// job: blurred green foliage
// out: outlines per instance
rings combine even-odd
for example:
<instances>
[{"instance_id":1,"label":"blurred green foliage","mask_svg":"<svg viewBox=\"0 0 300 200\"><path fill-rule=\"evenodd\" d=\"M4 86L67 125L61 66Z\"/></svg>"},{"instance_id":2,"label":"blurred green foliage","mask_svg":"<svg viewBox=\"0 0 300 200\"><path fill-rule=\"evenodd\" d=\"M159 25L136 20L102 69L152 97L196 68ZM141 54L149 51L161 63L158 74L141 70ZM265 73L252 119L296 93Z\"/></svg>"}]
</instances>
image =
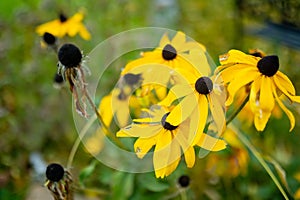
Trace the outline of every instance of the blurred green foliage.
<instances>
[{"instance_id":1,"label":"blurred green foliage","mask_svg":"<svg viewBox=\"0 0 300 200\"><path fill-rule=\"evenodd\" d=\"M217 64L218 56L232 48L236 48L246 52L252 48L258 48L269 54L277 54L280 58L281 69L290 77L294 84L298 93L300 92L300 63L300 52L272 41L252 35L248 35L245 31L248 27L259 28L264 22L260 19L247 14L247 8L241 10L237 3L242 1L227 0L197 1L174 0L169 4L162 1L116 0L81 1L35 0L23 1L19 0L7 1L2 0L0 4L0 92L1 96L0 101L0 199L4 200L17 199L25 199L29 187L32 182L32 176L33 172L29 162L29 157L32 152L41 152L46 162L59 162L65 165L70 150L77 135L72 116L72 105L71 96L67 87L57 91L53 86L53 78L56 71L57 56L48 49L42 49L40 45L41 38L35 33L35 27L40 24L55 19L61 11L69 17L80 9L84 9L86 15L84 22L92 34L92 39L86 42L79 37L61 39L60 43L73 42L80 46L85 55L91 51L98 43L115 34L134 28L148 26L159 26L176 30L181 30L197 41L203 43ZM177 184L177 178L184 174L189 174L191 178L191 185L186 192L188 199L282 199L281 194L266 173L253 157L249 163L247 175L233 177L220 177L207 173L205 165L209 156L201 160L197 160L196 166L188 171L184 166L179 167L174 174L163 180L155 180L154 173L140 174L130 174L113 170L99 163L95 166L92 157L85 152L81 147L74 161L74 177L82 171L79 180L84 187L104 191L100 194L96 192L91 193L111 199L159 199L163 197L181 199ZM253 127L242 125L244 132L248 134L252 142L261 152L274 158L283 168L287 174L287 180L293 193L300 185L293 177L299 171L300 155L298 148L300 144L299 133L300 127L297 123L292 133L288 133L289 126L287 118L284 114L281 120L272 117L264 133L257 133ZM108 92L114 85L119 70L113 70L105 75L103 89ZM281 13L269 11L263 15L276 17ZM300 109L294 107L293 111L298 123Z\"/></svg>"}]
</instances>

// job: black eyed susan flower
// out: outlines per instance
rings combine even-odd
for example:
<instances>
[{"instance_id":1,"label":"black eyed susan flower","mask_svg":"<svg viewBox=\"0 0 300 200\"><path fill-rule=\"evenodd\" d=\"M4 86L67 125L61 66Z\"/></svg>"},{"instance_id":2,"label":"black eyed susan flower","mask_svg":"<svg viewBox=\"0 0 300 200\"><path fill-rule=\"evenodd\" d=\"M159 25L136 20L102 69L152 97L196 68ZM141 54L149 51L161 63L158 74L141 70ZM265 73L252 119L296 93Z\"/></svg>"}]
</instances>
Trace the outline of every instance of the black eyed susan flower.
<instances>
[{"instance_id":1,"label":"black eyed susan flower","mask_svg":"<svg viewBox=\"0 0 300 200\"><path fill-rule=\"evenodd\" d=\"M230 50L227 54L220 56L220 60L221 66L216 70L220 72L224 82L228 84L227 91L228 89L228 98L226 102L227 106L231 105L239 89L246 86L250 87L249 92L250 97L249 99L251 110L254 115L254 125L258 131L263 131L275 106L275 102L277 102L279 106L287 115L290 121L290 132L294 127L295 123L295 119L291 111L289 111L280 98L280 94L288 98L292 102L296 102L300 103L300 97L295 95L295 89L292 83L286 75L279 71L279 59L277 55L264 56L264 57L248 55L238 50Z\"/></svg>"},{"instance_id":2,"label":"black eyed susan flower","mask_svg":"<svg viewBox=\"0 0 300 200\"><path fill-rule=\"evenodd\" d=\"M63 45L62 45L58 51L58 74L62 76L64 80L68 82L70 87L70 91L72 92L74 99L76 110L78 113L85 117L87 117L85 99L86 96L87 98L87 92L86 88L85 75L84 71L87 71L89 74L89 71L82 61L83 56L81 51L80 50L76 45L68 43L67 43ZM78 92L79 89L81 93Z\"/></svg>"},{"instance_id":3,"label":"black eyed susan flower","mask_svg":"<svg viewBox=\"0 0 300 200\"><path fill-rule=\"evenodd\" d=\"M138 87L142 80L141 74L133 74L129 73L122 76L117 84L117 87L113 89L111 93L103 98L100 103L99 108L99 112L101 115L106 126L110 126L113 117L115 117L116 122L121 128L127 126L130 122L130 110L129 106L137 107L136 98L133 94L134 90Z\"/></svg>"},{"instance_id":4,"label":"black eyed susan flower","mask_svg":"<svg viewBox=\"0 0 300 200\"><path fill-rule=\"evenodd\" d=\"M51 163L53 164L48 165L46 169L46 177L47 179L45 185L51 192L55 200L59 200L72 199L72 189L71 191L72 178L71 174L66 170L59 164L55 163Z\"/></svg>"},{"instance_id":5,"label":"black eyed susan flower","mask_svg":"<svg viewBox=\"0 0 300 200\"><path fill-rule=\"evenodd\" d=\"M225 113L224 104L226 95L220 82L219 77L215 77L211 78L206 76L202 76L199 72L192 73L188 73L182 70L178 70L180 76L184 77L187 82L188 83L178 84L171 88L167 97L161 102L158 104L168 106L177 99L180 99L180 101L174 108L166 119L166 121L174 126L176 126L184 121L191 116L196 116L193 118L192 125L196 127L201 132L203 132L205 127L208 120L209 112L211 117L208 124L209 130L213 135L219 137L223 132L225 128Z\"/></svg>"},{"instance_id":6,"label":"black eyed susan flower","mask_svg":"<svg viewBox=\"0 0 300 200\"><path fill-rule=\"evenodd\" d=\"M78 12L73 16L69 18L68 18L63 14L59 14L59 19L54 20L41 25L36 28L36 32L41 36L45 34L46 32L51 34L57 37L63 37L66 35L70 35L68 36L73 37L77 34L79 34L83 39L88 40L91 38L90 34L82 22L84 16L82 12Z\"/></svg>"},{"instance_id":7,"label":"black eyed susan flower","mask_svg":"<svg viewBox=\"0 0 300 200\"><path fill-rule=\"evenodd\" d=\"M171 41L166 33L161 39L158 47L152 51L145 52L141 53L142 57L133 61L129 62L125 67L122 72L123 75L129 72L132 73L142 73L144 80L151 80L153 77L153 73L148 73L151 71L156 71L156 69L151 69L154 68L158 65L165 66L170 68L170 70L164 71L160 71L160 76L164 81L164 86L169 81L173 70L178 68L193 72L195 71L199 71L204 74L210 74L210 66L208 60L206 49L202 44L192 41L187 40L186 35L182 32L178 31ZM148 70L139 70L140 67L146 65L147 65Z\"/></svg>"},{"instance_id":8,"label":"black eyed susan flower","mask_svg":"<svg viewBox=\"0 0 300 200\"><path fill-rule=\"evenodd\" d=\"M134 147L137 156L142 159L150 150L154 146L153 164L154 166L156 177L162 178L171 174L177 167L181 159L181 155L183 154L188 168L193 167L195 160L195 155L194 146L196 145L208 150L217 151L224 149L226 145L224 141L205 134L200 130L195 129L191 131L191 121L193 116L183 121L175 126L167 122L166 119L170 114L170 110L164 107L158 106L153 106L152 109L147 111L147 116L149 117L134 120L132 124L120 130L117 134L118 137L137 137ZM195 142L196 134L198 139Z\"/></svg>"}]
</instances>

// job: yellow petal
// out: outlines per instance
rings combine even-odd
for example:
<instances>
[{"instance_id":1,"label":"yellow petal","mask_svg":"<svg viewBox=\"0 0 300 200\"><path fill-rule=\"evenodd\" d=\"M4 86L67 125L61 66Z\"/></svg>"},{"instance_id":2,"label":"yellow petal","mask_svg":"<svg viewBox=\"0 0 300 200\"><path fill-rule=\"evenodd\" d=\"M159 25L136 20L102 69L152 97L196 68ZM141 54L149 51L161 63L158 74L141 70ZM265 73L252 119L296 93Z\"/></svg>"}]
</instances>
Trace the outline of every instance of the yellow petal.
<instances>
[{"instance_id":1,"label":"yellow petal","mask_svg":"<svg viewBox=\"0 0 300 200\"><path fill-rule=\"evenodd\" d=\"M285 112L289 119L290 123L290 130L288 131L292 131L295 125L295 118L291 111L288 110L282 102L278 96L276 91L275 87L272 87L273 93L276 100L281 109Z\"/></svg>"},{"instance_id":2,"label":"yellow petal","mask_svg":"<svg viewBox=\"0 0 300 200\"><path fill-rule=\"evenodd\" d=\"M115 113L115 118L117 123L120 128L122 128L128 125L129 123L130 125L131 117L130 119L129 107L128 102L126 103L120 104L118 104L122 106L117 107L113 107L113 109Z\"/></svg>"},{"instance_id":3,"label":"yellow petal","mask_svg":"<svg viewBox=\"0 0 300 200\"><path fill-rule=\"evenodd\" d=\"M91 39L91 35L90 34L84 25L82 24L79 28L79 34L82 38L86 40L90 40Z\"/></svg>"},{"instance_id":4,"label":"yellow petal","mask_svg":"<svg viewBox=\"0 0 300 200\"><path fill-rule=\"evenodd\" d=\"M193 145L195 145L200 139L201 136L202 138L202 134L204 130L206 124L208 113L208 103L207 99L205 95L200 95L199 97L197 109L197 113L195 110L193 114L199 113L199 115L197 116L192 115L193 118L191 118L191 127L190 131L192 131L195 136L194 138ZM196 122L197 124L196 130L195 128ZM193 131L197 130L196 131L196 132Z\"/></svg>"},{"instance_id":5,"label":"yellow petal","mask_svg":"<svg viewBox=\"0 0 300 200\"><path fill-rule=\"evenodd\" d=\"M186 37L184 33L180 31L179 30L173 38L171 42L171 44L177 51L181 49L183 47L184 47L186 39Z\"/></svg>"},{"instance_id":6,"label":"yellow petal","mask_svg":"<svg viewBox=\"0 0 300 200\"><path fill-rule=\"evenodd\" d=\"M250 104L250 107L253 113L260 112L258 111L259 109L259 98L258 100L259 94L261 83L262 77L258 77L256 80L255 79L251 85L250 96L249 100Z\"/></svg>"},{"instance_id":7,"label":"yellow petal","mask_svg":"<svg viewBox=\"0 0 300 200\"><path fill-rule=\"evenodd\" d=\"M40 25L36 28L36 32L40 35L42 35L46 32L50 33L55 36L59 37L61 36L60 33L61 22L58 20L55 20L48 22L44 24Z\"/></svg>"},{"instance_id":8,"label":"yellow petal","mask_svg":"<svg viewBox=\"0 0 300 200\"><path fill-rule=\"evenodd\" d=\"M166 119L167 122L174 126L178 126L178 125L189 117L194 109L196 108L198 100L197 94L193 93L183 98L183 100L177 105L175 107L170 113Z\"/></svg>"},{"instance_id":9,"label":"yellow petal","mask_svg":"<svg viewBox=\"0 0 300 200\"><path fill-rule=\"evenodd\" d=\"M284 86L285 84L281 81L280 80L277 76L273 76L273 81L274 79L275 84L280 91L284 93L284 95L286 95L292 102L296 102L300 103L300 96L295 96L290 94ZM281 84L283 83L284 85Z\"/></svg>"},{"instance_id":10,"label":"yellow petal","mask_svg":"<svg viewBox=\"0 0 300 200\"><path fill-rule=\"evenodd\" d=\"M219 60L222 65L231 64L246 64L250 66L252 66L256 68L257 63L261 58L248 55L238 50L233 50L235 49L228 51L228 54L222 55Z\"/></svg>"},{"instance_id":11,"label":"yellow petal","mask_svg":"<svg viewBox=\"0 0 300 200\"><path fill-rule=\"evenodd\" d=\"M164 100L159 103L159 105L170 106L174 100L184 97L192 93L193 93L193 88L189 85L174 85L169 91L167 96Z\"/></svg>"},{"instance_id":12,"label":"yellow petal","mask_svg":"<svg viewBox=\"0 0 300 200\"><path fill-rule=\"evenodd\" d=\"M184 152L184 156L186 164L188 168L192 168L194 166L195 162L195 152L193 147L192 146L190 147L186 150Z\"/></svg>"},{"instance_id":13,"label":"yellow petal","mask_svg":"<svg viewBox=\"0 0 300 200\"><path fill-rule=\"evenodd\" d=\"M171 43L167 33L165 33L162 37L160 41L159 47L163 49L165 46L166 45Z\"/></svg>"},{"instance_id":14,"label":"yellow petal","mask_svg":"<svg viewBox=\"0 0 300 200\"><path fill-rule=\"evenodd\" d=\"M131 124L131 125L124 127L126 128L121 129L125 134L130 136L131 137L147 138L152 137L158 134L162 128L163 127L159 124L160 125L153 125L135 124ZM117 135L119 138L118 132ZM127 135L126 137L128 137Z\"/></svg>"},{"instance_id":15,"label":"yellow petal","mask_svg":"<svg viewBox=\"0 0 300 200\"><path fill-rule=\"evenodd\" d=\"M200 138L199 139L196 143L196 145L200 146L200 147L210 151L219 151L225 149L227 144L226 143L224 140L216 138L204 133L202 133Z\"/></svg>"},{"instance_id":16,"label":"yellow petal","mask_svg":"<svg viewBox=\"0 0 300 200\"><path fill-rule=\"evenodd\" d=\"M235 79L231 81L227 89L228 91L228 98L226 102L226 106L229 106L233 102L235 94L240 88L255 80L261 74L256 72L258 71L247 68L247 70L243 70L236 74L236 78Z\"/></svg>"},{"instance_id":17,"label":"yellow petal","mask_svg":"<svg viewBox=\"0 0 300 200\"><path fill-rule=\"evenodd\" d=\"M223 102L219 102L218 97L214 92L212 92L208 95L207 95L209 103L210 110L213 118L213 123L216 125L218 133L217 134L218 137L223 133L226 127L225 116L225 108L223 107L224 105L220 104Z\"/></svg>"},{"instance_id":18,"label":"yellow petal","mask_svg":"<svg viewBox=\"0 0 300 200\"><path fill-rule=\"evenodd\" d=\"M153 137L149 138L141 138L137 139L134 145L134 149L136 154L138 158L142 159L148 152L156 143L157 140L156 137Z\"/></svg>"},{"instance_id":19,"label":"yellow petal","mask_svg":"<svg viewBox=\"0 0 300 200\"><path fill-rule=\"evenodd\" d=\"M104 123L105 123L106 126L109 127L113 117L112 102L112 96L111 94L106 96L101 100L100 106L99 104L99 111Z\"/></svg>"},{"instance_id":20,"label":"yellow petal","mask_svg":"<svg viewBox=\"0 0 300 200\"><path fill-rule=\"evenodd\" d=\"M292 95L295 95L296 92L292 82L290 80L286 75L279 71L278 70L275 76L273 76L275 80L276 79L277 79L276 82L280 82L283 87Z\"/></svg>"}]
</instances>

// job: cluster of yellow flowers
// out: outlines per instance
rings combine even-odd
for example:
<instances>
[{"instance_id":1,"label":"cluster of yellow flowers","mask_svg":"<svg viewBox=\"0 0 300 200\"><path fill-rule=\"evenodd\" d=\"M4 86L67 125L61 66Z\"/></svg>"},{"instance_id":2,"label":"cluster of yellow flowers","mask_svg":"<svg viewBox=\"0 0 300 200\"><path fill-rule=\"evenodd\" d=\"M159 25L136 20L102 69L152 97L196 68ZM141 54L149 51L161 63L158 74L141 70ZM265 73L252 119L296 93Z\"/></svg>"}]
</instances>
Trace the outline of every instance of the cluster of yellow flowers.
<instances>
[{"instance_id":1,"label":"cluster of yellow flowers","mask_svg":"<svg viewBox=\"0 0 300 200\"><path fill-rule=\"evenodd\" d=\"M204 156L211 151L219 151L226 148L226 143L223 137L226 127L226 111L235 101L237 92L243 91L240 95L244 102L249 102L251 110L254 116L254 125L258 131L263 131L277 102L279 106L287 115L290 120L291 131L295 124L294 116L283 103L281 98L287 97L291 102L300 102L300 97L295 95L295 90L290 80L279 70L279 59L276 55L266 56L260 51L252 51L249 55L237 50L230 50L227 54L219 56L220 66L213 71L214 66L205 48L202 44L188 39L184 33L178 31L172 39L166 34L161 38L159 46L152 51L142 53L141 57L128 63L120 74L120 81L110 94L103 98L98 109L106 126L110 126L114 116L116 124L121 128L117 133L117 137L135 137L134 150L137 156L142 159L154 146L153 161L156 177L162 178L172 173L178 165L183 154L187 167L193 167L195 160L195 148L200 147L199 156ZM131 120L130 116L135 116L138 118Z\"/></svg>"},{"instance_id":2,"label":"cluster of yellow flowers","mask_svg":"<svg viewBox=\"0 0 300 200\"><path fill-rule=\"evenodd\" d=\"M219 56L220 67L216 67L203 45L186 37L184 33L178 31L171 39L167 33L161 39L158 47L151 51L141 53L141 57L128 63L121 72L119 81L111 93L103 98L99 106L99 111L102 122L106 127L110 127L115 122L121 129L116 133L116 137L132 137L137 138L134 144L134 150L137 156L142 159L154 146L153 163L156 177L162 178L171 174L177 167L183 156L188 168L194 167L196 148L200 149L199 156L203 157L211 151L220 151L226 148L226 139L234 143L234 147L239 149L239 145L231 135L231 131L226 126L233 118L226 119L226 110L230 107L236 107L238 111L247 103L253 116L254 125L258 131L263 131L271 115L276 109L281 108L290 120L290 131L295 127L295 118L289 109L284 105L283 100L287 99L291 102L300 102L300 96L296 96L294 86L286 75L279 71L279 58L275 55L266 55L260 51L253 51L247 54L237 50L231 50L226 54ZM79 33L83 39L90 40L90 34L82 23L83 13L77 13L68 20L63 14L58 19L39 26L36 31L51 45L56 41L53 36L62 37L66 35L73 36ZM70 77L71 91L78 96L73 86L78 74L82 74L80 67L82 56L78 48L70 46L78 52L78 61L70 66L62 55L60 62L65 70L65 76ZM246 165L248 157L244 152L240 151L241 165ZM210 161L210 165L214 165L214 161ZM77 66L77 72L72 69ZM131 116L137 117L131 121ZM61 55L64 49L60 48ZM71 57L77 57L72 53ZM80 85L86 85L83 81Z\"/></svg>"}]
</instances>

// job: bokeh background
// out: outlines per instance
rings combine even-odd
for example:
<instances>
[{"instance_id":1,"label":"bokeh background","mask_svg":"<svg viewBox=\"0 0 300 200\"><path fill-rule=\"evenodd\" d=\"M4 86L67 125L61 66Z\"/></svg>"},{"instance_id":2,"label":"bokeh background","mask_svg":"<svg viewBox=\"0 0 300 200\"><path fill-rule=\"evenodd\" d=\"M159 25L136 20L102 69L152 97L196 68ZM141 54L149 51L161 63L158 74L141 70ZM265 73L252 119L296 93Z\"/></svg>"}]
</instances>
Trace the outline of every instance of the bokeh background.
<instances>
[{"instance_id":1,"label":"bokeh background","mask_svg":"<svg viewBox=\"0 0 300 200\"><path fill-rule=\"evenodd\" d=\"M32 197L38 193L44 195L49 194L43 184L45 177L43 173L44 165L53 162L58 162L65 165L72 146L77 136L72 114L72 99L68 88L57 89L53 87L53 79L56 72L57 57L53 51L41 47L41 37L36 34L35 29L38 25L57 18L60 12L70 17L79 10L83 10L85 14L84 23L92 35L92 40L86 41L78 36L72 38L68 37L59 40L60 43L69 42L76 43L86 55L99 43L109 37L120 32L135 28L155 26L179 30L206 46L209 53L218 65L218 56L233 48L246 52L250 49L258 48L269 54L277 54L280 59L280 70L289 76L296 88L296 92L300 93L300 0L223 0L200 1L194 0L156 0L150 1L130 0L99 0L91 1L71 0L67 1L49 0L12 0L10 1L0 1L0 172L0 200L21 199L46 199L46 196ZM214 157L210 155L203 159L198 159L195 168L187 170L183 164L170 176L162 180L155 180L154 173L140 174L130 174L116 171L94 161L81 145L75 158L73 171L75 182L85 189L78 191L82 198L107 199L182 199L181 190L176 182L181 175L186 174L191 178L191 185L184 191L188 199L284 199L266 172L251 154L247 154L247 149L242 145L219 153ZM252 126L240 119L239 124L252 142L262 154L270 156L280 164L283 173L276 173L276 166L269 164L279 178L286 171L286 178L279 179L283 185L289 185L288 192L291 198L300 186L300 152L299 117L300 108L298 104L292 107L296 119L296 126L292 133L288 133L289 123L287 118L284 114L279 118L272 117L264 133L257 133ZM102 85L103 95L111 89L118 77L120 66L106 74ZM237 162L239 155L249 155L249 160L234 171L230 164ZM211 167L214 163L220 166L217 171L212 171ZM125 65L120 61L119 65ZM102 98L97 96L98 101Z\"/></svg>"}]
</instances>

